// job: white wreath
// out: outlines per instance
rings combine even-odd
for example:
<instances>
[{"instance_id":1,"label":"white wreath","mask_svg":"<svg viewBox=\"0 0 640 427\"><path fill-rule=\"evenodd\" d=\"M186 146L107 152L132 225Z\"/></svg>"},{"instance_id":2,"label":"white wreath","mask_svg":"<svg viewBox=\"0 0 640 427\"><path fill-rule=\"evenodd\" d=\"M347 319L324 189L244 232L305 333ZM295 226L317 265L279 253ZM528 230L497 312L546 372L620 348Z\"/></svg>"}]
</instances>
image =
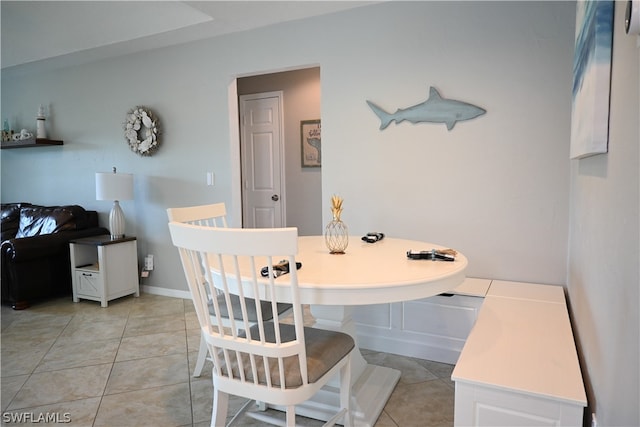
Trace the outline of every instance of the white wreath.
<instances>
[{"instance_id":1,"label":"white wreath","mask_svg":"<svg viewBox=\"0 0 640 427\"><path fill-rule=\"evenodd\" d=\"M127 139L131 149L141 155L151 155L154 151L158 149L159 143L158 137L160 133L158 120L149 109L139 106L127 113L127 120L125 126L125 138ZM140 140L138 136L139 131L144 131L144 139Z\"/></svg>"}]
</instances>

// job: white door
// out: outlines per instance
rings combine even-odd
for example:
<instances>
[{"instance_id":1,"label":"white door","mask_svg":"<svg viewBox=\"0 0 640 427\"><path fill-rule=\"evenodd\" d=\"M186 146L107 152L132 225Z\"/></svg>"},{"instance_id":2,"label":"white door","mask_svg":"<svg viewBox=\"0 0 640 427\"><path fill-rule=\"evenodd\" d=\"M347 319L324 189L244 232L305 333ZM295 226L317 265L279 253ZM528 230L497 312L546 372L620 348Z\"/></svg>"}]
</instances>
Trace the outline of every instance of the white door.
<instances>
[{"instance_id":1,"label":"white door","mask_svg":"<svg viewBox=\"0 0 640 427\"><path fill-rule=\"evenodd\" d=\"M284 191L284 145L282 139L282 92L271 92L267 93L240 96L242 183L242 196L243 228L266 228L281 227L285 226Z\"/></svg>"}]
</instances>

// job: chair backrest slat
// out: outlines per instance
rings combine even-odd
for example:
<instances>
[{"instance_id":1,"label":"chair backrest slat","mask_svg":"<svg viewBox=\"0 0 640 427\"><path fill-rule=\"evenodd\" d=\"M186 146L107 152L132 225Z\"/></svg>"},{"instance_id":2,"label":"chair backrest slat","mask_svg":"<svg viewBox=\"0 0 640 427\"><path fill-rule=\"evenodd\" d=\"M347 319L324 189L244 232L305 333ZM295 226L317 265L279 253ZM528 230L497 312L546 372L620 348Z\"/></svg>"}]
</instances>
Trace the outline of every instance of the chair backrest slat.
<instances>
[{"instance_id":1,"label":"chair backrest slat","mask_svg":"<svg viewBox=\"0 0 640 427\"><path fill-rule=\"evenodd\" d=\"M272 266L282 260L288 261L290 266L295 266L295 256L297 252L297 228L254 229L216 228L172 221L169 226L174 245L179 248L183 266L199 320L213 361L215 375L231 380L263 387L286 388L292 377L300 378L305 385L308 381L302 307L300 303L296 268L292 268L286 278L274 278ZM293 326L285 324L278 319L278 296L283 296L282 281L287 282L286 293L293 307ZM213 298L211 314L208 305L210 300L207 295L214 295L221 292L224 298ZM232 324L227 329L221 326L225 311ZM251 322L248 315L251 310L256 311L258 322ZM269 267L269 275L263 278L260 272L264 266ZM292 373L291 356L297 361ZM263 322L262 318L271 318L273 322ZM268 301L270 304L259 304L259 300Z\"/></svg>"},{"instance_id":2,"label":"chair backrest slat","mask_svg":"<svg viewBox=\"0 0 640 427\"><path fill-rule=\"evenodd\" d=\"M213 227L227 227L226 214L226 207L224 203L213 204L167 209L167 213L170 221L180 222Z\"/></svg>"}]
</instances>

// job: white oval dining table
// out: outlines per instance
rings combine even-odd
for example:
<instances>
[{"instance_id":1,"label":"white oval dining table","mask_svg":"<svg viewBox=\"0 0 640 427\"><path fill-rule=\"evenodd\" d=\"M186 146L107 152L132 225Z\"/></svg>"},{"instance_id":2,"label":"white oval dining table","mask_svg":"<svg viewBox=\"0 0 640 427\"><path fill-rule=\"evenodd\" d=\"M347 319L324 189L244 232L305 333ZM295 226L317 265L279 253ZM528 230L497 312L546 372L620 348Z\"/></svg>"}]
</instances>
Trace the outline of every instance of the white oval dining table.
<instances>
[{"instance_id":1,"label":"white oval dining table","mask_svg":"<svg viewBox=\"0 0 640 427\"><path fill-rule=\"evenodd\" d=\"M303 265L298 271L298 279L301 303L310 305L311 313L315 319L314 327L349 333L357 343L356 326L352 315L354 306L361 305L400 302L424 298L450 291L463 282L468 261L464 255L457 253L454 262L408 259L406 253L410 250L418 251L446 248L440 245L419 241L386 237L376 243L366 243L357 236L350 236L348 246L344 254L329 254L323 236L300 236L298 240L298 254L295 259ZM352 407L355 426L373 426L383 409L400 377L400 370L368 364L357 347L352 357ZM338 411L338 382L337 378L330 386L318 392L314 398L296 408L297 414L326 421ZM276 278L276 284L282 285L283 293L277 297L283 302L289 302L286 290L288 274Z\"/></svg>"}]
</instances>

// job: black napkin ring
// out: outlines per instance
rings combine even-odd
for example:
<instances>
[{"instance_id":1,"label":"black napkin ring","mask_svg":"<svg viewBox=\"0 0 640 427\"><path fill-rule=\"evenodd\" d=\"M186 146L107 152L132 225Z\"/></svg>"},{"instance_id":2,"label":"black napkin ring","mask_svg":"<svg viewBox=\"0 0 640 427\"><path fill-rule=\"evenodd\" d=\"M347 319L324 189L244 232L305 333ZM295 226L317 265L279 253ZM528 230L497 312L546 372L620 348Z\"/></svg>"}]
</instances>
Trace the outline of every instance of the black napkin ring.
<instances>
[{"instance_id":1,"label":"black napkin ring","mask_svg":"<svg viewBox=\"0 0 640 427\"><path fill-rule=\"evenodd\" d=\"M435 261L455 261L455 256L456 252L450 249L440 250L433 249L429 251L415 251L411 250L407 251L407 258L412 259L425 259Z\"/></svg>"},{"instance_id":2,"label":"black napkin ring","mask_svg":"<svg viewBox=\"0 0 640 427\"><path fill-rule=\"evenodd\" d=\"M272 266L274 278L276 278L282 275L289 273L289 261L283 260L278 263ZM268 277L269 273L269 269L267 265L261 269L261 277ZM296 269L300 269L303 263L300 262L296 262Z\"/></svg>"},{"instance_id":3,"label":"black napkin ring","mask_svg":"<svg viewBox=\"0 0 640 427\"><path fill-rule=\"evenodd\" d=\"M369 232L364 237L363 235L362 240L368 243L374 243L383 239L384 237L384 233L378 232Z\"/></svg>"}]
</instances>

